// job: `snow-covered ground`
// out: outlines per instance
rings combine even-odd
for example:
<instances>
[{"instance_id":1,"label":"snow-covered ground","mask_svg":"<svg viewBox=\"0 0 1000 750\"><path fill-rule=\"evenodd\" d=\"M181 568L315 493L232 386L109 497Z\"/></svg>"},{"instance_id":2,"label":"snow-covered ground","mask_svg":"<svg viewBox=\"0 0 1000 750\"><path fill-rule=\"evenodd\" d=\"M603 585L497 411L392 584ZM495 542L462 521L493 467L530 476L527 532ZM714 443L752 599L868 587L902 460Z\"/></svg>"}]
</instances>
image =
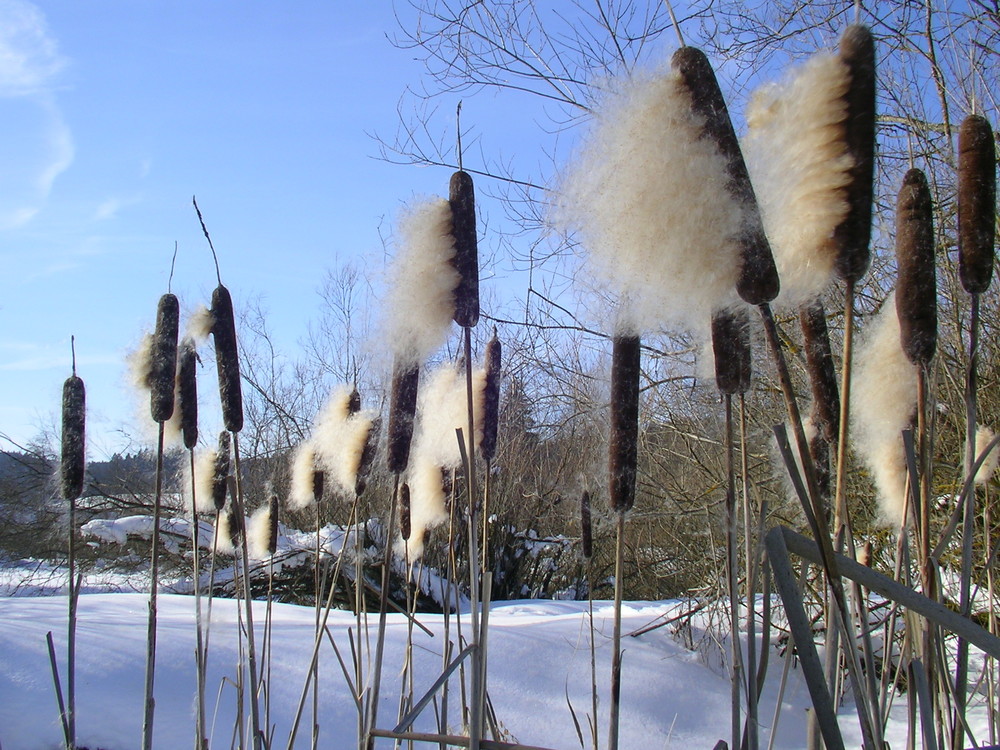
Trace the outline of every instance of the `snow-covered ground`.
<instances>
[{"instance_id":1,"label":"snow-covered ground","mask_svg":"<svg viewBox=\"0 0 1000 750\"><path fill-rule=\"evenodd\" d=\"M586 716L590 709L590 656L587 602L530 600L493 604L489 632L489 694L505 739L551 748L580 748L570 702L590 747ZM694 618L691 632L678 636L669 626L624 639L621 748L711 748L730 731L729 682L720 656L726 645L713 643L704 611ZM77 654L77 730L79 747L124 750L140 747L148 596L140 593L86 593L80 597ZM0 596L0 745L5 750L35 750L60 747L62 736L46 645L46 633L51 630L62 670L66 651L66 596ZM194 597L160 594L154 747L190 749L194 742ZM274 747L286 747L312 650L315 612L311 608L282 604L274 606L270 689ZM230 748L236 715L235 679L238 673L238 615L235 601L216 599L213 606L208 681L208 714L213 748ZM332 647L326 641L321 651L320 747L356 747L357 712ZM773 651L770 674L761 705L762 748L774 730L776 748L803 748L808 695L798 669L792 670L777 730L771 725L783 660ZM390 728L396 723L407 628L403 615L389 615L379 725ZM418 619L434 636L414 628L415 694L421 696L442 670L443 616L421 614ZM601 745L606 743L612 607L607 601L594 603ZM622 625L626 634L691 606L690 602L626 602ZM348 612L332 611L328 625L337 646L348 661L357 620ZM905 705L900 705L888 736L892 747L903 747ZM848 747L861 747L856 723L847 707L841 720ZM255 602L254 615L260 650L265 618L265 602ZM295 747L309 746L310 700ZM416 731L434 731L433 705L415 723ZM457 723L458 673L452 680L452 724ZM377 747L392 747L392 740L379 740ZM686 648L690 636L699 645Z\"/></svg>"}]
</instances>

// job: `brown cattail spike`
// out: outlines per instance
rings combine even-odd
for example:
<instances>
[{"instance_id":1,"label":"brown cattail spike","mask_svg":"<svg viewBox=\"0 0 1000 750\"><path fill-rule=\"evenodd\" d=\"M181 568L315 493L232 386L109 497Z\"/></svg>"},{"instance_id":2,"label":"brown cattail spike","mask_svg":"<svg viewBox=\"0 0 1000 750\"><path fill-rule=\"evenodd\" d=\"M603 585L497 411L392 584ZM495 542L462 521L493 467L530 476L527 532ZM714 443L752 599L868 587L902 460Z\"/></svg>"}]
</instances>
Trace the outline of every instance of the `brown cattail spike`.
<instances>
[{"instance_id":1,"label":"brown cattail spike","mask_svg":"<svg viewBox=\"0 0 1000 750\"><path fill-rule=\"evenodd\" d=\"M173 413L179 324L179 304L175 295L168 293L161 296L158 304L156 325L151 347L148 380L150 391L151 415L154 421L162 423L170 419Z\"/></svg>"},{"instance_id":2,"label":"brown cattail spike","mask_svg":"<svg viewBox=\"0 0 1000 750\"><path fill-rule=\"evenodd\" d=\"M387 464L390 471L399 474L406 470L408 462L416 408L419 377L419 366L401 367L397 364L393 373L388 431Z\"/></svg>"},{"instance_id":3,"label":"brown cattail spike","mask_svg":"<svg viewBox=\"0 0 1000 750\"><path fill-rule=\"evenodd\" d=\"M748 304L757 305L769 302L776 297L780 289L780 283L768 240L764 231L759 209L742 153L722 93L711 65L702 51L693 47L682 47L675 52L671 60L671 66L680 76L681 81L690 96L693 111L705 120L703 136L713 141L727 162L728 182L727 189L744 207L743 227L738 240L741 256L741 267L737 285L738 294Z\"/></svg>"},{"instance_id":4,"label":"brown cattail spike","mask_svg":"<svg viewBox=\"0 0 1000 750\"><path fill-rule=\"evenodd\" d=\"M64 381L62 400L62 435L60 473L62 497L67 500L74 500L82 496L85 469L85 388L83 380L74 374Z\"/></svg>"},{"instance_id":5,"label":"brown cattail spike","mask_svg":"<svg viewBox=\"0 0 1000 750\"><path fill-rule=\"evenodd\" d=\"M212 494L215 507L217 511L221 511L225 504L228 487L228 479L230 471L230 433L226 431L220 432L212 483Z\"/></svg>"},{"instance_id":6,"label":"brown cattail spike","mask_svg":"<svg viewBox=\"0 0 1000 750\"><path fill-rule=\"evenodd\" d=\"M818 301L800 308L800 323L803 333L804 346L813 402L813 417L819 434L830 444L837 444L839 428L840 408L839 388L831 348L825 312L822 302Z\"/></svg>"},{"instance_id":7,"label":"brown cattail spike","mask_svg":"<svg viewBox=\"0 0 1000 750\"><path fill-rule=\"evenodd\" d=\"M937 335L937 303L931 194L924 173L918 169L910 169L904 177L903 184L898 196L896 210L896 250L898 274L896 301L902 347L908 358L915 365L926 366L934 355Z\"/></svg>"},{"instance_id":8,"label":"brown cattail spike","mask_svg":"<svg viewBox=\"0 0 1000 750\"><path fill-rule=\"evenodd\" d=\"M381 420L377 418L372 421L365 440L365 444L359 462L355 482L355 492L357 496L362 495L366 488L376 454L381 424Z\"/></svg>"},{"instance_id":9,"label":"brown cattail spike","mask_svg":"<svg viewBox=\"0 0 1000 750\"><path fill-rule=\"evenodd\" d=\"M479 313L479 277L474 188L472 178L466 171L456 171L450 179L449 199L453 216L453 224L452 233L455 245L455 255L452 262L459 275L459 281L454 293L455 303L454 321L459 325L468 328L474 327L478 323Z\"/></svg>"},{"instance_id":10,"label":"brown cattail spike","mask_svg":"<svg viewBox=\"0 0 1000 750\"><path fill-rule=\"evenodd\" d=\"M874 39L866 26L855 24L845 30L840 41L840 57L850 70L851 81L847 96L846 140L849 152L854 162L847 191L848 209L847 218L834 230L834 240L838 249L836 268L841 278L850 283L857 282L869 266L874 170L876 92Z\"/></svg>"},{"instance_id":11,"label":"brown cattail spike","mask_svg":"<svg viewBox=\"0 0 1000 750\"><path fill-rule=\"evenodd\" d=\"M312 483L313 499L316 504L322 501L324 493L325 475L322 470L314 470L312 476Z\"/></svg>"},{"instance_id":12,"label":"brown cattail spike","mask_svg":"<svg viewBox=\"0 0 1000 750\"><path fill-rule=\"evenodd\" d=\"M180 345L179 351L177 377L177 402L176 407L179 411L182 436L185 447L190 450L196 447L198 436L198 415L196 365L198 357L193 339L185 338Z\"/></svg>"},{"instance_id":13,"label":"brown cattail spike","mask_svg":"<svg viewBox=\"0 0 1000 750\"><path fill-rule=\"evenodd\" d=\"M361 409L361 397L359 392L355 386L352 390L348 397L347 406L347 411L348 415L353 415L358 413Z\"/></svg>"},{"instance_id":14,"label":"brown cattail spike","mask_svg":"<svg viewBox=\"0 0 1000 750\"><path fill-rule=\"evenodd\" d=\"M610 505L613 511L625 512L634 505L637 467L638 411L640 364L640 339L636 336L616 336L613 340L609 453Z\"/></svg>"},{"instance_id":15,"label":"brown cattail spike","mask_svg":"<svg viewBox=\"0 0 1000 750\"><path fill-rule=\"evenodd\" d=\"M400 488L400 522L401 538L405 541L409 541L411 534L411 506L410 489L408 483L403 483Z\"/></svg>"},{"instance_id":16,"label":"brown cattail spike","mask_svg":"<svg viewBox=\"0 0 1000 750\"><path fill-rule=\"evenodd\" d=\"M749 335L749 324L746 308L740 308L730 311L720 311L712 317L712 339L717 387L721 393L730 395L746 393L750 386L751 374L751 351Z\"/></svg>"},{"instance_id":17,"label":"brown cattail spike","mask_svg":"<svg viewBox=\"0 0 1000 750\"><path fill-rule=\"evenodd\" d=\"M590 493L584 490L581 496L581 526L582 554L585 559L591 559L593 552L592 514L591 510Z\"/></svg>"},{"instance_id":18,"label":"brown cattail spike","mask_svg":"<svg viewBox=\"0 0 1000 750\"><path fill-rule=\"evenodd\" d=\"M243 532L244 524L235 509L234 505L230 503L226 512L228 522L227 524L230 537L230 541L234 549L239 547L244 537Z\"/></svg>"},{"instance_id":19,"label":"brown cattail spike","mask_svg":"<svg viewBox=\"0 0 1000 750\"><path fill-rule=\"evenodd\" d=\"M240 371L233 305L231 295L227 288L220 284L213 292L211 312L213 320L212 331L215 344L216 358L223 418L226 429L232 432L239 432L243 425L243 410Z\"/></svg>"},{"instance_id":20,"label":"brown cattail spike","mask_svg":"<svg viewBox=\"0 0 1000 750\"><path fill-rule=\"evenodd\" d=\"M494 327L493 335L487 343L485 351L485 377L483 411L483 434L480 451L485 461L491 461L495 455L497 440L499 416L500 384L500 377L502 348Z\"/></svg>"},{"instance_id":21,"label":"brown cattail spike","mask_svg":"<svg viewBox=\"0 0 1000 750\"><path fill-rule=\"evenodd\" d=\"M269 534L267 551L270 555L274 555L277 549L279 504L277 495L271 494L269 501Z\"/></svg>"},{"instance_id":22,"label":"brown cattail spike","mask_svg":"<svg viewBox=\"0 0 1000 750\"><path fill-rule=\"evenodd\" d=\"M993 131L988 121L980 115L971 115L963 121L959 132L958 185L959 269L962 286L969 294L981 294L988 289L992 277L996 228L996 155Z\"/></svg>"}]
</instances>

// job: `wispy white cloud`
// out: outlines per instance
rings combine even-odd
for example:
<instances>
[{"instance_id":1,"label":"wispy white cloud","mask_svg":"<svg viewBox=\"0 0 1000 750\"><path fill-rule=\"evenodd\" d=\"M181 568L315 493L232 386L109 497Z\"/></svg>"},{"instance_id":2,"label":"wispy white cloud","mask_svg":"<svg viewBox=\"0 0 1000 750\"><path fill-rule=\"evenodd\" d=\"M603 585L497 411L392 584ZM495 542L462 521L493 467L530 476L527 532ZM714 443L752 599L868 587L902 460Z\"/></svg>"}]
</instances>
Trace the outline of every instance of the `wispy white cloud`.
<instances>
[{"instance_id":1,"label":"wispy white cloud","mask_svg":"<svg viewBox=\"0 0 1000 750\"><path fill-rule=\"evenodd\" d=\"M21 0L0 0L0 96L16 96L46 92L57 74L65 67L67 60L59 52L57 43L50 35L44 15L35 4Z\"/></svg>"}]
</instances>

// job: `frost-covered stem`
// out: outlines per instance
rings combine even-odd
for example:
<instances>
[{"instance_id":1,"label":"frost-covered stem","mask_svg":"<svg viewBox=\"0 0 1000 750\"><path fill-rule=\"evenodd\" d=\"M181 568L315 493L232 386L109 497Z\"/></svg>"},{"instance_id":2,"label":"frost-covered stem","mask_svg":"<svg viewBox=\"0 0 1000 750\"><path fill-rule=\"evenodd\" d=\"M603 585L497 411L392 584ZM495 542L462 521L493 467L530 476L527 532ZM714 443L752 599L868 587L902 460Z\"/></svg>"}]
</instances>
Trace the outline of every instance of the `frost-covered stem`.
<instances>
[{"instance_id":1,"label":"frost-covered stem","mask_svg":"<svg viewBox=\"0 0 1000 750\"><path fill-rule=\"evenodd\" d=\"M747 573L746 582L747 675L747 750L757 750L759 743L758 688L758 668L756 634L756 615L755 610L759 552L759 542L754 528L749 489L749 471L746 434L746 407L744 394L740 394L739 407L741 483L744 519L744 538Z\"/></svg>"},{"instance_id":2,"label":"frost-covered stem","mask_svg":"<svg viewBox=\"0 0 1000 750\"><path fill-rule=\"evenodd\" d=\"M144 694L144 713L142 733L142 750L151 750L155 702L153 693L155 669L157 617L158 564L159 527L160 525L164 444L164 424L161 420L158 424L157 455L154 500L153 525L151 537L151 548L150 591L148 605L147 636L147 651Z\"/></svg>"},{"instance_id":3,"label":"frost-covered stem","mask_svg":"<svg viewBox=\"0 0 1000 750\"><path fill-rule=\"evenodd\" d=\"M67 734L67 750L75 750L75 677L77 608L79 585L76 579L75 562L75 548L76 498L69 498L68 558L68 622L67 645L67 708L65 717Z\"/></svg>"},{"instance_id":4,"label":"frost-covered stem","mask_svg":"<svg viewBox=\"0 0 1000 750\"><path fill-rule=\"evenodd\" d=\"M608 750L617 750L619 737L621 679L621 616L623 584L625 510L619 510L617 514L616 537L614 607L612 664L609 718L609 733Z\"/></svg>"},{"instance_id":5,"label":"frost-covered stem","mask_svg":"<svg viewBox=\"0 0 1000 750\"><path fill-rule=\"evenodd\" d=\"M196 750L207 750L208 744L205 716L205 648L201 607L200 576L200 550L197 483L195 476L195 458L193 449L189 449L189 464L191 480L192 546L196 636L196 741L195 746Z\"/></svg>"},{"instance_id":6,"label":"frost-covered stem","mask_svg":"<svg viewBox=\"0 0 1000 750\"><path fill-rule=\"evenodd\" d=\"M969 480L975 458L977 421L978 343L980 315L980 294L971 294L969 356L965 386L966 432L964 466L964 477ZM965 496L963 523L959 610L965 617L971 614L971 587L976 506L976 486L973 482ZM961 747L964 739L964 718L967 699L969 647L966 639L958 638L955 671L955 695L954 746Z\"/></svg>"},{"instance_id":7,"label":"frost-covered stem","mask_svg":"<svg viewBox=\"0 0 1000 750\"><path fill-rule=\"evenodd\" d=\"M379 609L379 617L368 720L366 728L366 744L369 749L374 746L374 738L371 734L371 730L376 728L387 617L391 561L392 563L392 541L394 536L400 480L399 474L395 473L394 483L389 513L389 520L385 535L385 540Z\"/></svg>"},{"instance_id":8,"label":"frost-covered stem","mask_svg":"<svg viewBox=\"0 0 1000 750\"><path fill-rule=\"evenodd\" d=\"M238 435L237 431L232 433L234 467L236 491L233 495L233 500L237 521L241 525L243 542L241 546L245 594L244 601L246 610L247 630L247 640L250 676L250 707L253 736L252 743L254 750L262 750L262 738L258 700L259 686L252 604L253 600L250 585L249 561L246 538L245 519Z\"/></svg>"},{"instance_id":9,"label":"frost-covered stem","mask_svg":"<svg viewBox=\"0 0 1000 750\"><path fill-rule=\"evenodd\" d=\"M731 660L731 714L732 748L740 747L741 729L741 700L742 652L739 641L739 593L737 519L735 487L734 439L733 428L732 395L727 392L724 396L725 409L726 491L726 550L729 603Z\"/></svg>"}]
</instances>

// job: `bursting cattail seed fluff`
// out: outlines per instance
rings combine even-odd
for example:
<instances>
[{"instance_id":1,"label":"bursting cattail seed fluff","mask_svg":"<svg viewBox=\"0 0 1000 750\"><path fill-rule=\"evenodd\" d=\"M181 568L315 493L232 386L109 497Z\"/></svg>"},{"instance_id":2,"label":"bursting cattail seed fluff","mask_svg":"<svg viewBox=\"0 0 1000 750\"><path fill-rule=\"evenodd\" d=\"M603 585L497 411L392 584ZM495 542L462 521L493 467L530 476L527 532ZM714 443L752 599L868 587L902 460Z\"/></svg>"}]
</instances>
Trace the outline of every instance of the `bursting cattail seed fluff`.
<instances>
[{"instance_id":1,"label":"bursting cattail seed fluff","mask_svg":"<svg viewBox=\"0 0 1000 750\"><path fill-rule=\"evenodd\" d=\"M995 472L1000 461L1000 448L993 447L976 473L975 484L984 484L989 481ZM993 430L986 426L979 426L975 436L975 450L974 459L978 459L986 450L995 436Z\"/></svg>"},{"instance_id":2,"label":"bursting cattail seed fluff","mask_svg":"<svg viewBox=\"0 0 1000 750\"><path fill-rule=\"evenodd\" d=\"M358 476L369 435L374 423L375 413L360 411L360 401L356 391L346 386L341 386L335 390L317 417L312 436L312 442L321 468L344 495L351 496L356 492Z\"/></svg>"},{"instance_id":3,"label":"bursting cattail seed fluff","mask_svg":"<svg viewBox=\"0 0 1000 750\"><path fill-rule=\"evenodd\" d=\"M194 508L196 512L210 512L216 509L214 498L214 488L216 469L217 451L213 449L207 449L198 452L195 459L193 481L190 475L191 470L190 462L185 462L183 473L183 495L186 509Z\"/></svg>"},{"instance_id":4,"label":"bursting cattail seed fluff","mask_svg":"<svg viewBox=\"0 0 1000 750\"><path fill-rule=\"evenodd\" d=\"M290 489L288 499L288 507L292 510L301 510L309 507L317 501L315 490L316 475L318 471L318 459L315 444L310 438L299 444L292 454L291 463Z\"/></svg>"}]
</instances>

